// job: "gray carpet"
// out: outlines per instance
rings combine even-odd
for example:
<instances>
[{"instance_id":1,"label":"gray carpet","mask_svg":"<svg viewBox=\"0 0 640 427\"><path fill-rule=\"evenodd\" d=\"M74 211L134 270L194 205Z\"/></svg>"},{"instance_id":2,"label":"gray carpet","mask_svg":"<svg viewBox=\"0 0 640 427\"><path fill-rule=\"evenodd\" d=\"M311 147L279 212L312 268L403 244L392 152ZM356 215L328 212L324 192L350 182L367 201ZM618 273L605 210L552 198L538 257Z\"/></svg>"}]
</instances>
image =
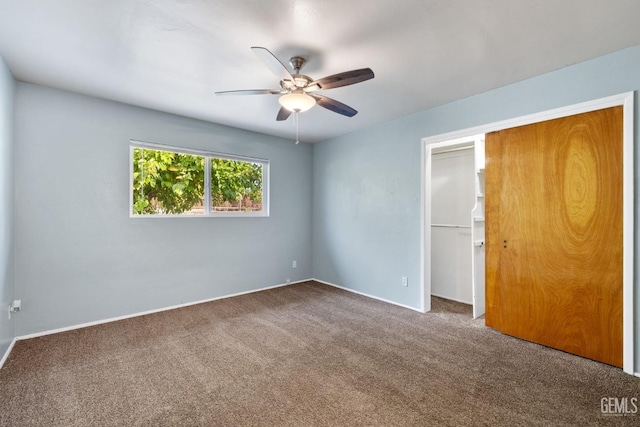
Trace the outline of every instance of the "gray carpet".
<instances>
[{"instance_id":1,"label":"gray carpet","mask_svg":"<svg viewBox=\"0 0 640 427\"><path fill-rule=\"evenodd\" d=\"M619 369L509 337L485 327L483 319L472 320L469 306L434 298L432 313L422 314L316 283L310 282L97 326L18 342L0 373L0 426L431 426L640 425L640 415L608 416L601 413L602 397L640 398L640 378L626 375Z\"/></svg>"}]
</instances>

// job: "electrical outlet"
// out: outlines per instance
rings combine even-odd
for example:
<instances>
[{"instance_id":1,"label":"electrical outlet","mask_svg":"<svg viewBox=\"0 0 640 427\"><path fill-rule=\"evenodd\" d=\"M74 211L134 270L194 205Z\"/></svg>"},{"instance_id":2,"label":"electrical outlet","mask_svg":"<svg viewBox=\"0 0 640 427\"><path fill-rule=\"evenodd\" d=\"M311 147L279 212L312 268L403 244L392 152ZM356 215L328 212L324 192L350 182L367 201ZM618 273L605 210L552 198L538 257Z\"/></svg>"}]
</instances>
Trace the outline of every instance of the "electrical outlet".
<instances>
[{"instance_id":1,"label":"electrical outlet","mask_svg":"<svg viewBox=\"0 0 640 427\"><path fill-rule=\"evenodd\" d=\"M11 313L16 313L20 311L21 307L21 300L14 300L8 307L8 318L10 321L11 317Z\"/></svg>"},{"instance_id":2,"label":"electrical outlet","mask_svg":"<svg viewBox=\"0 0 640 427\"><path fill-rule=\"evenodd\" d=\"M292 264L292 268L295 268L293 269L297 268L297 261L295 260L293 260Z\"/></svg>"},{"instance_id":3,"label":"electrical outlet","mask_svg":"<svg viewBox=\"0 0 640 427\"><path fill-rule=\"evenodd\" d=\"M401 283L403 287L407 287L408 285L408 278L404 276L403 276L401 280Z\"/></svg>"}]
</instances>

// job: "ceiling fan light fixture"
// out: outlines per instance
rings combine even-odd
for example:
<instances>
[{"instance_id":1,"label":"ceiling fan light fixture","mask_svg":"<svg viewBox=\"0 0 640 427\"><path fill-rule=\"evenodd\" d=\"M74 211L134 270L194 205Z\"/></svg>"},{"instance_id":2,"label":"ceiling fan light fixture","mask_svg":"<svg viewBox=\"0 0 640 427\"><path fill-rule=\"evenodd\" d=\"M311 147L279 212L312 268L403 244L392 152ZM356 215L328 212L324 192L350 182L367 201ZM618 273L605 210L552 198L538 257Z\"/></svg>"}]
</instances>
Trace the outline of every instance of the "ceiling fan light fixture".
<instances>
[{"instance_id":1,"label":"ceiling fan light fixture","mask_svg":"<svg viewBox=\"0 0 640 427\"><path fill-rule=\"evenodd\" d=\"M295 112L303 112L308 110L313 107L316 103L316 99L309 95L302 93L293 92L283 95L279 98L279 102L281 106L290 111Z\"/></svg>"}]
</instances>

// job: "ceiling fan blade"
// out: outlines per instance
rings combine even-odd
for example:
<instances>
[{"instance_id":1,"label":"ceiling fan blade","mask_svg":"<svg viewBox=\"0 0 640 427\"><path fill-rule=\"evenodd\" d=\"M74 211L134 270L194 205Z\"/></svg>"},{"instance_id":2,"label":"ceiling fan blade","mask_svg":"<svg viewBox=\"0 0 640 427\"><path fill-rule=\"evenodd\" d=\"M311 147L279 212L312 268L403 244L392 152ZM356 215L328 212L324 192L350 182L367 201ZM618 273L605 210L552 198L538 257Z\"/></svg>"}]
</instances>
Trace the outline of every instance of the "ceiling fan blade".
<instances>
[{"instance_id":1,"label":"ceiling fan blade","mask_svg":"<svg viewBox=\"0 0 640 427\"><path fill-rule=\"evenodd\" d=\"M252 50L273 73L281 80L294 80L290 72L285 65L280 62L269 50L263 47L251 47Z\"/></svg>"},{"instance_id":2,"label":"ceiling fan blade","mask_svg":"<svg viewBox=\"0 0 640 427\"><path fill-rule=\"evenodd\" d=\"M291 114L292 112L283 107L281 107L277 115L276 121L283 121L287 119Z\"/></svg>"},{"instance_id":3,"label":"ceiling fan blade","mask_svg":"<svg viewBox=\"0 0 640 427\"><path fill-rule=\"evenodd\" d=\"M318 90L322 90L335 88L349 85L365 81L374 78L374 72L369 68L362 68L364 69L353 70L325 77L310 83L307 87L307 91Z\"/></svg>"},{"instance_id":4,"label":"ceiling fan blade","mask_svg":"<svg viewBox=\"0 0 640 427\"><path fill-rule=\"evenodd\" d=\"M316 99L317 105L337 113L348 117L352 117L357 114L356 110L340 102L322 95L312 94L311 96Z\"/></svg>"},{"instance_id":5,"label":"ceiling fan blade","mask_svg":"<svg viewBox=\"0 0 640 427\"><path fill-rule=\"evenodd\" d=\"M270 89L257 89L255 90L241 90L223 91L215 92L216 95L250 95L271 94L280 94L284 92L282 90Z\"/></svg>"}]
</instances>

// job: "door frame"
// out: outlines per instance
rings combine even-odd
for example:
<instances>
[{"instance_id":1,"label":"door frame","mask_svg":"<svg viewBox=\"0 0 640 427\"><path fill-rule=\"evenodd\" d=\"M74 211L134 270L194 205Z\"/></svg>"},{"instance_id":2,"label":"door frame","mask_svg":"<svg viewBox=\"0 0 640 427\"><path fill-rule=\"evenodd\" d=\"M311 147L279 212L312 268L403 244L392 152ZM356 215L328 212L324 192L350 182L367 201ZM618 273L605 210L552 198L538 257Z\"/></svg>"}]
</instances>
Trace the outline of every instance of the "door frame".
<instances>
[{"instance_id":1,"label":"door frame","mask_svg":"<svg viewBox=\"0 0 640 427\"><path fill-rule=\"evenodd\" d=\"M484 139L484 134L478 134L465 137L431 143L427 144L423 147L424 168L424 176L423 181L425 186L422 193L425 200L423 209L424 211L424 243L423 248L425 252L423 259L424 267L424 271L430 274L425 274L422 286L423 291L428 293L422 295L421 308L422 312L430 311L430 298L425 298L425 295L431 296L431 242L432 238L431 231L431 222L432 224L431 211L432 165L433 155L453 150L474 149L474 176L476 172L476 154L475 150L478 139ZM471 243L473 243L474 236L472 234L471 239ZM471 257L471 246L468 253ZM474 276L473 266L471 275ZM472 211L471 209L468 214L471 215Z\"/></svg>"},{"instance_id":2,"label":"door frame","mask_svg":"<svg viewBox=\"0 0 640 427\"><path fill-rule=\"evenodd\" d=\"M430 202L426 196L427 188L430 188L430 170L428 171L427 157L431 155L430 145L439 143L468 140L477 135L583 113L616 106L623 106L623 247L623 372L634 375L634 318L634 237L635 233L634 216L634 91L620 94L572 105L465 129L427 137L421 139L421 245L420 268L421 289L420 296L420 311L427 312L431 310L431 286L429 269L431 253L430 228Z\"/></svg>"}]
</instances>

